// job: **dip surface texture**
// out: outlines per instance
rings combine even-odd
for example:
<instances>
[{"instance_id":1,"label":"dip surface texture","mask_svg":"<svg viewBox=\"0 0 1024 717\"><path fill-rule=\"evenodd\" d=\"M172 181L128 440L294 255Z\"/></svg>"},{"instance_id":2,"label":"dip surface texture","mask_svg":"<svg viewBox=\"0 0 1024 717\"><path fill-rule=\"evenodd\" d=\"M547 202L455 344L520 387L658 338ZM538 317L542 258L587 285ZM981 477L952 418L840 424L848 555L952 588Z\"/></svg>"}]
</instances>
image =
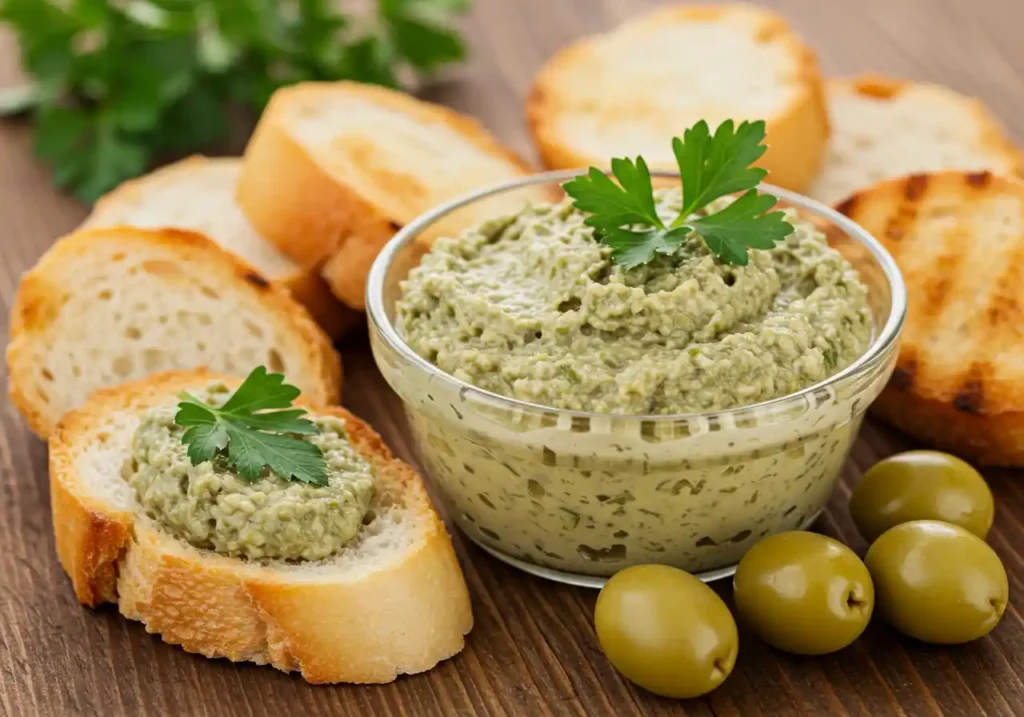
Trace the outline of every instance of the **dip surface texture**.
<instances>
[{"instance_id":1,"label":"dip surface texture","mask_svg":"<svg viewBox=\"0 0 1024 717\"><path fill-rule=\"evenodd\" d=\"M762 402L807 388L846 367L867 348L873 330L866 290L855 271L814 226L787 211L795 232L771 250L751 250L748 266L731 266L714 259L698 236L691 236L677 253L629 271L613 263L610 249L596 242L583 214L567 201L556 205L538 205L439 242L409 274L395 312L398 331L417 353L455 377L497 394L557 408L616 414L672 414L724 409ZM678 189L657 192L658 210L668 222L677 214L681 199ZM723 198L707 208L713 213L732 200Z\"/></svg>"},{"instance_id":2,"label":"dip surface texture","mask_svg":"<svg viewBox=\"0 0 1024 717\"><path fill-rule=\"evenodd\" d=\"M253 483L238 476L220 457L193 466L181 441L185 429L174 423L176 405L153 408L144 415L132 441L132 458L124 473L145 513L167 531L197 547L211 549L223 555L261 559L319 560L333 555L356 536L368 511L373 495L374 481L371 467L346 439L344 422L334 417L309 417L322 431L317 435L302 437L322 449L327 465L328 485L320 486L285 480L267 470ZM231 393L226 387L214 385L198 397L214 405L221 405Z\"/></svg>"}]
</instances>

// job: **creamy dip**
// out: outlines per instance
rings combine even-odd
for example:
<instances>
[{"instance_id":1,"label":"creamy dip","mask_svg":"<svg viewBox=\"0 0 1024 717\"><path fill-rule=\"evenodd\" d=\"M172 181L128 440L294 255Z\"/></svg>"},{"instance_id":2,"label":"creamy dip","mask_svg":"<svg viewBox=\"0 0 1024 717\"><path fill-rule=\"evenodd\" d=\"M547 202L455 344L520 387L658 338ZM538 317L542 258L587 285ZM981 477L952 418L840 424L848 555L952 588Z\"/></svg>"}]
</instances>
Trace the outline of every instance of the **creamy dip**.
<instances>
[{"instance_id":1,"label":"creamy dip","mask_svg":"<svg viewBox=\"0 0 1024 717\"><path fill-rule=\"evenodd\" d=\"M124 473L145 513L167 531L193 545L230 556L300 560L319 560L333 555L355 537L369 512L374 486L373 470L348 441L343 421L331 416L311 417L321 433L304 437L324 452L328 475L328 485L320 486L285 480L266 469L261 477L251 482L239 477L219 458L193 466L181 439L185 429L173 422L177 407L173 404L150 409L143 417L133 437L131 459ZM231 393L226 387L217 384L198 396L214 405L222 404Z\"/></svg>"},{"instance_id":2,"label":"creamy dip","mask_svg":"<svg viewBox=\"0 0 1024 717\"><path fill-rule=\"evenodd\" d=\"M677 254L628 272L612 263L609 249L596 243L580 212L565 203L533 207L439 242L408 275L395 306L396 328L413 350L446 373L491 392L550 407L533 409L502 404L380 353L377 364L405 401L419 450L454 519L473 539L503 554L566 572L603 576L632 564L658 561L697 573L734 564L761 536L807 524L826 503L865 411L891 371L892 354L853 381L818 389L779 407L750 406L812 386L846 367L865 351L872 337L873 318L865 288L854 269L811 223L788 211L795 232L770 251L752 250L748 267L728 266L713 257L695 236ZM678 190L658 192L658 209L670 218L680 201ZM642 418L637 415L709 412L676 418ZM591 412L591 417L557 412L555 408Z\"/></svg>"},{"instance_id":3,"label":"creamy dip","mask_svg":"<svg viewBox=\"0 0 1024 717\"><path fill-rule=\"evenodd\" d=\"M409 275L396 308L397 329L416 352L457 378L499 394L552 407L600 413L647 414L686 413L749 405L794 392L821 381L849 364L865 350L872 332L865 288L852 267L813 225L789 214L796 231L771 251L753 250L747 267L718 262L697 236L690 239L679 252L628 272L611 261L609 248L596 242L583 213L568 203L536 206L439 243ZM659 211L668 218L679 212L680 192L665 190L658 194ZM712 213L732 200L725 199L711 205Z\"/></svg>"}]
</instances>

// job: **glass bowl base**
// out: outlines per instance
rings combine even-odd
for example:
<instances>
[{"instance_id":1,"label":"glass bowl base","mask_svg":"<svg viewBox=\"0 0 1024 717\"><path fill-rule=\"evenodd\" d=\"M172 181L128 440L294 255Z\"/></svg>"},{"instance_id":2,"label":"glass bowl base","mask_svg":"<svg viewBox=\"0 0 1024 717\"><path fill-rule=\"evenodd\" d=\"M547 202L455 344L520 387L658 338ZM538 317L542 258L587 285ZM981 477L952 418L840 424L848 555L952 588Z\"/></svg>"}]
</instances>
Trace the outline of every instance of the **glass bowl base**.
<instances>
[{"instance_id":1,"label":"glass bowl base","mask_svg":"<svg viewBox=\"0 0 1024 717\"><path fill-rule=\"evenodd\" d=\"M480 542L471 537L467 532L461 531L465 536L493 557L507 564L532 575L552 581L570 585L595 589L600 589L607 583L607 577L573 573L545 567L510 556ZM694 574L696 577L706 583L730 577L735 574L738 565L734 564L729 566ZM822 511L818 511L802 524L798 529L805 530L811 526L820 515Z\"/></svg>"}]
</instances>

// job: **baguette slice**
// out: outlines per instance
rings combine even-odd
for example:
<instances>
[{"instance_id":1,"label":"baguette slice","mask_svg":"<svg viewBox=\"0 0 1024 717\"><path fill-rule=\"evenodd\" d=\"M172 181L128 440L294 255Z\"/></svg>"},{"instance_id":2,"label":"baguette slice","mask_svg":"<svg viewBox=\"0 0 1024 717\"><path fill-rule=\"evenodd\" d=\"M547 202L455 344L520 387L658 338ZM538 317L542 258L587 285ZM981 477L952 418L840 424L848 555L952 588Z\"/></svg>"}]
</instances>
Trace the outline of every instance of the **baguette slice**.
<instances>
[{"instance_id":1,"label":"baguette slice","mask_svg":"<svg viewBox=\"0 0 1024 717\"><path fill-rule=\"evenodd\" d=\"M979 100L965 96L945 87L865 74L857 78L828 80L826 90L833 131L824 167L808 191L809 196L829 204L838 203L858 190L880 181L910 174L950 170L991 171L1004 174L1017 174L1021 167L1021 154L1007 136L1001 124Z\"/></svg>"},{"instance_id":2,"label":"baguette slice","mask_svg":"<svg viewBox=\"0 0 1024 717\"><path fill-rule=\"evenodd\" d=\"M100 199L83 224L83 228L129 225L145 228L176 228L204 234L254 267L266 278L287 288L294 298L304 305L329 336L338 338L360 322L360 315L339 304L318 271L301 268L255 231L235 202L235 188L241 169L241 158L211 158L193 156L140 178L126 182Z\"/></svg>"},{"instance_id":3,"label":"baguette slice","mask_svg":"<svg viewBox=\"0 0 1024 717\"><path fill-rule=\"evenodd\" d=\"M158 230L116 227L81 230L59 240L22 279L15 301L7 357L11 397L35 433L46 439L64 412L82 404L95 389L165 370L206 366L225 373L244 376L260 363L285 374L315 402L326 404L338 401L341 383L341 363L330 342L302 306L252 268L202 235L170 229Z\"/></svg>"},{"instance_id":4,"label":"baguette slice","mask_svg":"<svg viewBox=\"0 0 1024 717\"><path fill-rule=\"evenodd\" d=\"M874 413L921 440L984 464L1024 465L1024 253L1024 181L998 177L986 172L972 173L951 171L905 177L885 182L856 194L838 208L881 240L895 258L907 283L908 313L893 379L873 406Z\"/></svg>"},{"instance_id":5,"label":"baguette slice","mask_svg":"<svg viewBox=\"0 0 1024 717\"><path fill-rule=\"evenodd\" d=\"M767 182L801 192L820 168L829 131L818 64L815 55L776 13L744 3L717 5L686 4L666 7L624 24L609 33L589 38L556 53L537 74L526 107L529 126L543 161L550 168L574 168L590 165L607 166L611 157L643 155L650 166L677 170L669 140L703 118L713 128L725 120L766 119L768 150L758 164L769 171Z\"/></svg>"},{"instance_id":6,"label":"baguette slice","mask_svg":"<svg viewBox=\"0 0 1024 717\"><path fill-rule=\"evenodd\" d=\"M350 307L364 309L366 276L377 253L399 228L427 210L474 189L525 176L529 171L522 161L492 138L477 122L445 108L384 88L351 82L330 83L304 83L280 89L273 95L248 145L238 186L238 202L257 230L302 266L320 269L337 296ZM492 201L485 204L489 215L475 216L468 210L434 228L440 233L456 233L467 224L519 209L521 199L502 207Z\"/></svg>"},{"instance_id":7,"label":"baguette slice","mask_svg":"<svg viewBox=\"0 0 1024 717\"><path fill-rule=\"evenodd\" d=\"M393 458L379 437L366 424L339 407L325 410L345 420L350 441L374 467L378 482L373 519L340 554L331 559L303 564L238 560L196 548L166 533L143 514L121 473L141 411L155 405L176 401L179 391L199 389L220 377L203 371L165 373L95 393L82 408L65 415L50 441L50 469L53 518L58 555L80 601L89 606L115 601L124 616L141 622L165 641L206 656L271 665L285 671L297 670L310 682L389 682L399 674L421 672L460 651L473 622L468 592L447 532L432 508L421 478L407 465Z\"/></svg>"}]
</instances>

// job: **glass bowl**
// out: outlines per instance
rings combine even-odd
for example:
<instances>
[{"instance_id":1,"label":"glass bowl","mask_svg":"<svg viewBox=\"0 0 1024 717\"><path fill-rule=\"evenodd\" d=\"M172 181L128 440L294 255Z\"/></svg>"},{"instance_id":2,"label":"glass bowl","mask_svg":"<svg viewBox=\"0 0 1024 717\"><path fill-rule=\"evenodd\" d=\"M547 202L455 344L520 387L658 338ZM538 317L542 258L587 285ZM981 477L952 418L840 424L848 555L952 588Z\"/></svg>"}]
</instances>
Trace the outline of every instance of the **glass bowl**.
<instances>
[{"instance_id":1,"label":"glass bowl","mask_svg":"<svg viewBox=\"0 0 1024 717\"><path fill-rule=\"evenodd\" d=\"M538 575L576 584L600 586L608 576L627 566L645 563L667 563L708 579L730 575L742 555L763 536L810 525L828 500L869 405L879 394L892 372L906 307L905 285L892 258L874 238L844 216L810 199L773 187L761 187L817 224L858 270L868 289L875 330L869 348L853 364L826 380L794 394L749 406L707 413L671 415L615 415L561 410L493 394L448 375L415 353L399 335L392 321L403 278L420 259L430 238L513 212L526 201L563 197L559 184L579 174L575 170L540 174L469 195L433 209L399 231L378 256L368 277L367 304L372 350L381 373L403 401L416 448L451 521L491 554ZM678 174L654 172L660 185L678 181Z\"/></svg>"}]
</instances>

